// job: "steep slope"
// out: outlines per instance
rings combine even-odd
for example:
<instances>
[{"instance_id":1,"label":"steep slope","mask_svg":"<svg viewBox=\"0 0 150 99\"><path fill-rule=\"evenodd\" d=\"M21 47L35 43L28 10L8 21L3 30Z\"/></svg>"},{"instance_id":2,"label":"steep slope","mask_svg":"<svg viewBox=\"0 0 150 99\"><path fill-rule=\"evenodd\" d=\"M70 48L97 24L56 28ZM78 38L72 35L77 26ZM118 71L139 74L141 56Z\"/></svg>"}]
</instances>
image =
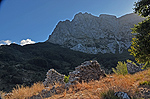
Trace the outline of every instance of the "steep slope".
<instances>
[{"instance_id":1,"label":"steep slope","mask_svg":"<svg viewBox=\"0 0 150 99\"><path fill-rule=\"evenodd\" d=\"M92 15L87 13L79 13L75 15L73 20L71 21L68 20L64 21L60 21L57 25L52 34L50 35L48 40L47 41L52 43L61 45L65 47L69 48L73 50L80 51L85 53L89 53L96 54L100 52L101 53L115 53L117 52L122 53L125 49L129 48L131 39L132 38L131 29L133 26L144 19L137 15L132 13L130 14L125 15L119 18L116 18L116 16L103 14L98 17Z\"/></svg>"},{"instance_id":2,"label":"steep slope","mask_svg":"<svg viewBox=\"0 0 150 99\"><path fill-rule=\"evenodd\" d=\"M47 70L52 69L52 68L63 74L68 75L69 72L73 71L75 67L79 65L81 63L87 60L91 60L96 59L100 63L103 68L108 73L110 72L112 67L116 67L117 62L120 61L126 61L124 60L129 59L133 60L132 56L130 56L128 52L120 54L98 54L96 55L83 53L81 52L71 50L67 48L64 48L58 45L47 42L43 42L45 43L37 43L35 44L22 46L15 44L0 46L0 90L7 91L9 91L18 84L31 85L35 82L44 80Z\"/></svg>"},{"instance_id":3,"label":"steep slope","mask_svg":"<svg viewBox=\"0 0 150 99\"><path fill-rule=\"evenodd\" d=\"M124 97L130 96L130 98L123 98L126 99L150 99L150 69L144 71L138 72L132 75L130 74L124 75L126 76L120 75L115 75L117 74L109 75L105 76L107 77L101 78L99 79L101 80L93 80L87 83L85 82L79 83L75 85L70 86L67 90L65 86L61 84L56 84L55 87L50 85L50 86L45 88L42 83L36 83L34 84L30 87L26 86L26 87L17 88L13 89L11 93L2 93L1 96L5 96L4 99L20 99L21 96L21 99L122 99L115 96L115 93L121 92L125 92L127 94L118 94L118 96L126 96Z\"/></svg>"}]
</instances>

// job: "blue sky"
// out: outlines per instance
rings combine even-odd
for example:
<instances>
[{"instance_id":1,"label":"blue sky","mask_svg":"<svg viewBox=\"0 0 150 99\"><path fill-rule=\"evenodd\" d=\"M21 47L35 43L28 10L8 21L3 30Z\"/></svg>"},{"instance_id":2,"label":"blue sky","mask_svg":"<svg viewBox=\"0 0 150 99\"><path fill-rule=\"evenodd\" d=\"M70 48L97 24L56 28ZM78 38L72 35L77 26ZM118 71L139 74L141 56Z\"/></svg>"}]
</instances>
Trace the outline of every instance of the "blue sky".
<instances>
[{"instance_id":1,"label":"blue sky","mask_svg":"<svg viewBox=\"0 0 150 99\"><path fill-rule=\"evenodd\" d=\"M4 0L1 5L0 10L0 45L5 43L9 43L9 44L13 42L20 44L22 42L29 43L39 42L43 42L46 41L59 21L65 20L67 19L72 20L75 14L79 12L87 12L92 14L96 16L98 16L101 14L108 14L115 15L118 17L133 12L133 7L134 2L136 2L139 0Z\"/></svg>"}]
</instances>

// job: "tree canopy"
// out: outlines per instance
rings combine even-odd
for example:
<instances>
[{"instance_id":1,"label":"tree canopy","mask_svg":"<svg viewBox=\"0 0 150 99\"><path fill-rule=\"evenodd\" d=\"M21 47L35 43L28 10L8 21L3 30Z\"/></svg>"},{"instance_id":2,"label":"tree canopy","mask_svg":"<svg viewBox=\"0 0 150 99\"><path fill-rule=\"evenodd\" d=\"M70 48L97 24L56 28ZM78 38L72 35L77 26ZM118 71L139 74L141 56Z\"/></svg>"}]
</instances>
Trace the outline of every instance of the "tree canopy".
<instances>
[{"instance_id":1,"label":"tree canopy","mask_svg":"<svg viewBox=\"0 0 150 99\"><path fill-rule=\"evenodd\" d=\"M147 17L149 17L147 18L143 21L134 26L134 28L132 28L132 32L134 36L132 39L132 44L130 50L129 48L129 52L131 52L131 56L132 55L134 56L136 61L139 63L144 63L146 67L150 65L150 16L149 18L150 13L150 0L142 0L138 1L135 5L135 9L134 7L135 13L137 13L142 16Z\"/></svg>"},{"instance_id":2,"label":"tree canopy","mask_svg":"<svg viewBox=\"0 0 150 99\"><path fill-rule=\"evenodd\" d=\"M132 53L130 54L134 56L136 61L140 63L144 63L148 61L150 61L150 20L148 19L143 21L139 23L138 24L137 26L136 24L132 30L132 33L136 35L134 36L136 37L132 38L132 42L131 49L128 50Z\"/></svg>"},{"instance_id":3,"label":"tree canopy","mask_svg":"<svg viewBox=\"0 0 150 99\"><path fill-rule=\"evenodd\" d=\"M140 1L136 2L134 6L135 6L134 11L136 13L141 15L145 17L149 15L150 15L150 0L138 0Z\"/></svg>"}]
</instances>

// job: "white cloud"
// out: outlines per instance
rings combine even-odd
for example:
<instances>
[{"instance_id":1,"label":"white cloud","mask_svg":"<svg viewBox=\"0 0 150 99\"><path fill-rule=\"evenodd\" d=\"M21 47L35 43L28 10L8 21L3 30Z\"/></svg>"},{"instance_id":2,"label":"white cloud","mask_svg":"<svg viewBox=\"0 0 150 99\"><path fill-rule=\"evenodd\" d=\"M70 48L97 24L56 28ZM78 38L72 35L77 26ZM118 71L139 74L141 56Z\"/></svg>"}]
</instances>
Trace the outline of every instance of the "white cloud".
<instances>
[{"instance_id":1,"label":"white cloud","mask_svg":"<svg viewBox=\"0 0 150 99\"><path fill-rule=\"evenodd\" d=\"M26 39L28 40L22 40L20 43L20 45L23 45L21 46L29 44L34 44L35 42L30 39Z\"/></svg>"},{"instance_id":2,"label":"white cloud","mask_svg":"<svg viewBox=\"0 0 150 99\"><path fill-rule=\"evenodd\" d=\"M5 44L0 43L0 46Z\"/></svg>"},{"instance_id":3,"label":"white cloud","mask_svg":"<svg viewBox=\"0 0 150 99\"><path fill-rule=\"evenodd\" d=\"M3 40L1 41L0 42L0 46L3 45L10 45L12 42L9 40L5 40L7 41Z\"/></svg>"},{"instance_id":4,"label":"white cloud","mask_svg":"<svg viewBox=\"0 0 150 99\"><path fill-rule=\"evenodd\" d=\"M25 45L30 44L34 44L35 42L30 39L25 39L27 40L22 40L20 43L20 45L24 46ZM0 42L0 46L3 45L10 45L11 43L15 43L17 42L12 42L9 40L1 40Z\"/></svg>"}]
</instances>

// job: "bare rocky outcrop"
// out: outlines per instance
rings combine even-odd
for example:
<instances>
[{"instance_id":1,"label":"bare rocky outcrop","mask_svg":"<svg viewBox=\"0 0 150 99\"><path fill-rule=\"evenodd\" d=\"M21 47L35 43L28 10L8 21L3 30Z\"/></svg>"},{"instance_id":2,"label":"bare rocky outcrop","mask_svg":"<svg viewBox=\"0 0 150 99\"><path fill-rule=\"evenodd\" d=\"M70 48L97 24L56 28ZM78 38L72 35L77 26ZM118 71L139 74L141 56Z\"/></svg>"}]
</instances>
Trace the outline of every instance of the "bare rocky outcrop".
<instances>
[{"instance_id":1,"label":"bare rocky outcrop","mask_svg":"<svg viewBox=\"0 0 150 99\"><path fill-rule=\"evenodd\" d=\"M69 21L71 20L61 21L59 22L47 41L52 43L61 45L64 47L70 48L70 49L83 52L86 53L96 54L100 52L101 53L115 53L117 52L122 53L122 52L130 47L132 38L131 29L129 28L133 28L135 23L136 24L145 19L141 17L134 13L128 14L118 18L116 16L112 15L101 14L99 17L86 13L79 13L74 16L73 20Z\"/></svg>"},{"instance_id":2,"label":"bare rocky outcrop","mask_svg":"<svg viewBox=\"0 0 150 99\"><path fill-rule=\"evenodd\" d=\"M45 87L44 91L43 89L40 96L40 94L39 94L32 97L30 98L32 99L37 98L42 96L43 97L49 97L54 94L56 94L59 92L55 91L60 88L67 89L68 89L70 85L73 85L78 83L82 83L82 81L87 82L91 81L92 80L99 80L101 78L106 77L105 72L100 68L100 64L95 60L91 60L93 61L86 61L79 66L75 68L75 71L69 73L70 77L69 78L69 82L67 83L64 82L64 75L61 74L56 71L57 70L51 69L49 70L46 75L47 75L47 76L44 82L43 83ZM53 88L49 91L46 89L48 85L53 85ZM62 85L58 87L55 87L56 82L57 83L61 83Z\"/></svg>"},{"instance_id":3,"label":"bare rocky outcrop","mask_svg":"<svg viewBox=\"0 0 150 99\"><path fill-rule=\"evenodd\" d=\"M86 61L79 66L75 68L75 71L69 73L70 77L69 78L69 83L67 85L79 83L83 82L81 81L88 82L92 80L99 80L101 78L106 77L105 72L100 68L100 64L95 60L91 60L93 61ZM46 73L47 77L44 82L43 81L44 86L48 86L49 84L54 85L56 84L54 83L58 83L65 84L64 79L64 75L63 75L59 73L55 70L54 69L50 69L47 73L47 75Z\"/></svg>"},{"instance_id":4,"label":"bare rocky outcrop","mask_svg":"<svg viewBox=\"0 0 150 99\"><path fill-rule=\"evenodd\" d=\"M59 73L55 70L54 69L50 69L47 73L47 75L46 73L47 77L43 83L45 87L46 86L47 86L51 84L51 85L55 85L55 83L65 84L63 83L65 83L64 80L64 76L66 76Z\"/></svg>"},{"instance_id":5,"label":"bare rocky outcrop","mask_svg":"<svg viewBox=\"0 0 150 99\"><path fill-rule=\"evenodd\" d=\"M143 65L139 64L139 66L136 65L130 62L125 63L127 64L127 69L129 74L133 74L137 72L144 70L142 69Z\"/></svg>"},{"instance_id":6,"label":"bare rocky outcrop","mask_svg":"<svg viewBox=\"0 0 150 99\"><path fill-rule=\"evenodd\" d=\"M91 61L86 61L79 66L75 68L75 71L69 73L70 77L69 78L69 83L71 84L75 84L79 82L80 84L82 81L87 82L88 82L92 80L99 80L101 76L102 77L106 77L105 73L104 72L100 67L100 64L95 60Z\"/></svg>"}]
</instances>

